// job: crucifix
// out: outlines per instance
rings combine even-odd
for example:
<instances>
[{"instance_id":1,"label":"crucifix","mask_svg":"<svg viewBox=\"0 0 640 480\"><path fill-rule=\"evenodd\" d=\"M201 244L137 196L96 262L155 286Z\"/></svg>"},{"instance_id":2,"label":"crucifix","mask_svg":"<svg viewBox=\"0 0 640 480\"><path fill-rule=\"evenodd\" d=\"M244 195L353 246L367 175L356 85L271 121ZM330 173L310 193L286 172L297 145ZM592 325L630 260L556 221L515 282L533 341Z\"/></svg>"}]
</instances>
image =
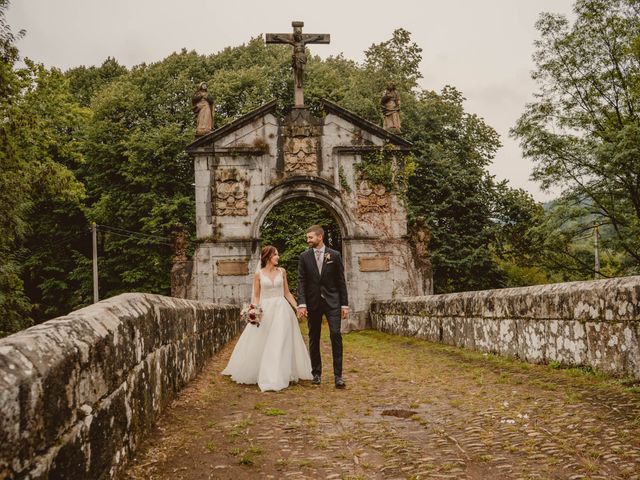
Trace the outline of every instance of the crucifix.
<instances>
[{"instance_id":1,"label":"crucifix","mask_svg":"<svg viewBox=\"0 0 640 480\"><path fill-rule=\"evenodd\" d=\"M294 104L296 108L300 108L304 107L303 89L303 80L304 70L307 60L305 50L306 44L330 44L330 34L302 34L302 28L305 22L297 21L292 21L293 34L279 33L269 33L265 35L265 42L268 44L288 44L293 46L292 64L294 72Z\"/></svg>"}]
</instances>

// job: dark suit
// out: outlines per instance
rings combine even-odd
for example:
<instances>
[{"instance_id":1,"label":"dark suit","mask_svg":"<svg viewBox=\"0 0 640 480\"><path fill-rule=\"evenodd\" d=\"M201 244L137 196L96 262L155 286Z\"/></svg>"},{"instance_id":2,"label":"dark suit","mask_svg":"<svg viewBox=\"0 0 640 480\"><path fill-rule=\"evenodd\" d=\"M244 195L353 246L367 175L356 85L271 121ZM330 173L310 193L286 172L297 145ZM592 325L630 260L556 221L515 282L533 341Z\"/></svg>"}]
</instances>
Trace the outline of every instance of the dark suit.
<instances>
[{"instance_id":1,"label":"dark suit","mask_svg":"<svg viewBox=\"0 0 640 480\"><path fill-rule=\"evenodd\" d=\"M341 306L348 306L348 297L344 272L344 266L340 253L325 246L325 252L321 274L318 270L314 249L311 248L300 255L298 269L298 305L306 305L308 311L309 343L310 356L313 375L321 375L322 366L319 346L322 317L326 316L329 325L332 348L334 375L342 377L342 357L343 350L341 332Z\"/></svg>"}]
</instances>

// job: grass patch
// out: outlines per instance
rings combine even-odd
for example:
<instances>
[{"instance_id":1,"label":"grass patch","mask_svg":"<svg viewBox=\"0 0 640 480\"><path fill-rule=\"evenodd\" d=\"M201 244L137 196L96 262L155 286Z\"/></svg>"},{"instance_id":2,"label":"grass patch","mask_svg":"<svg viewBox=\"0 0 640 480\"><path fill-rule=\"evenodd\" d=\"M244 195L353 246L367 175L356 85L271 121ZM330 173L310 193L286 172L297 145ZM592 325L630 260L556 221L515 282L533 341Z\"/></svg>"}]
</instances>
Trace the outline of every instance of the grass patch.
<instances>
[{"instance_id":1,"label":"grass patch","mask_svg":"<svg viewBox=\"0 0 640 480\"><path fill-rule=\"evenodd\" d=\"M252 445L248 450L248 452L255 455L259 455L263 453L264 452L263 448L257 445Z\"/></svg>"},{"instance_id":2,"label":"grass patch","mask_svg":"<svg viewBox=\"0 0 640 480\"><path fill-rule=\"evenodd\" d=\"M246 428L252 425L253 425L253 421L252 421L250 416L248 417L237 424L236 425L235 427L238 428Z\"/></svg>"},{"instance_id":3,"label":"grass patch","mask_svg":"<svg viewBox=\"0 0 640 480\"><path fill-rule=\"evenodd\" d=\"M278 408L268 408L263 411L263 414L269 416L277 416L284 415L287 413L286 412Z\"/></svg>"}]
</instances>

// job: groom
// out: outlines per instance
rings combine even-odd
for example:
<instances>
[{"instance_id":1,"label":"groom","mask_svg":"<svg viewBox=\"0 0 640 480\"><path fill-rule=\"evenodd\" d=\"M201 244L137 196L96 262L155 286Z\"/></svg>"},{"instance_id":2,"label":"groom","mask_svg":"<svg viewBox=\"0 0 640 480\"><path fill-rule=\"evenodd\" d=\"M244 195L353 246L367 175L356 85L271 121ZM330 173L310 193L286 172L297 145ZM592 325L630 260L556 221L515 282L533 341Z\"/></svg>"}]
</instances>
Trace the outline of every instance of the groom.
<instances>
[{"instance_id":1,"label":"groom","mask_svg":"<svg viewBox=\"0 0 640 480\"><path fill-rule=\"evenodd\" d=\"M307 243L311 248L300 255L298 269L298 317L307 317L309 330L309 345L313 379L312 384L320 385L322 368L320 352L320 336L323 314L328 319L332 347L335 388L345 388L345 383L342 378L342 362L343 350L341 332L341 318L347 319L349 315L348 298L343 264L340 253L325 246L324 241L324 230L319 225L313 225L306 231Z\"/></svg>"}]
</instances>

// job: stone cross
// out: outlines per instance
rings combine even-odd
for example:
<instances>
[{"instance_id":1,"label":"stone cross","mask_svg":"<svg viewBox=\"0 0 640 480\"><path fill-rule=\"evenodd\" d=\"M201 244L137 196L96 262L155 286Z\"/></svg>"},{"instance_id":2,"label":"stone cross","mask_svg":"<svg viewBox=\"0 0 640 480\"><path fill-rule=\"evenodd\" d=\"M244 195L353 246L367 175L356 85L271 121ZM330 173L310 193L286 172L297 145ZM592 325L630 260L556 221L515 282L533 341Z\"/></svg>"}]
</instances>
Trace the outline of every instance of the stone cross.
<instances>
[{"instance_id":1,"label":"stone cross","mask_svg":"<svg viewBox=\"0 0 640 480\"><path fill-rule=\"evenodd\" d=\"M294 72L294 101L295 107L300 108L304 107L303 88L303 80L304 70L307 60L305 50L306 44L330 44L330 34L302 34L302 28L305 24L300 21L292 21L293 34L279 33L269 33L265 35L265 42L268 44L288 44L293 46L292 64Z\"/></svg>"}]
</instances>

